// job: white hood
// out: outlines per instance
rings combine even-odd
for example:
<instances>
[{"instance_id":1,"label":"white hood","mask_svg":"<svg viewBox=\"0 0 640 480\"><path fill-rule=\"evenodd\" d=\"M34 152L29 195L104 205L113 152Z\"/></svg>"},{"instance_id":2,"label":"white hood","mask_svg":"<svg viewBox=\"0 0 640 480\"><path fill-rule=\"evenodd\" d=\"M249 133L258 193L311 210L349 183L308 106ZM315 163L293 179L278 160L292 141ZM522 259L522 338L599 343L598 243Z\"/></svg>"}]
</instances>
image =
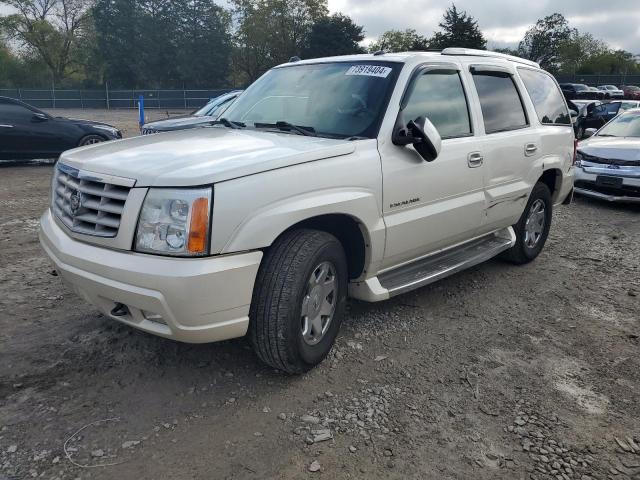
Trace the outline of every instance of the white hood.
<instances>
[{"instance_id":1,"label":"white hood","mask_svg":"<svg viewBox=\"0 0 640 480\"><path fill-rule=\"evenodd\" d=\"M209 184L283 167L352 153L355 149L354 142L283 133L278 133L250 130L236 130L214 127L164 133L102 143L67 151L59 158L62 163L86 171L135 179L137 186L184 186Z\"/></svg>"}]
</instances>

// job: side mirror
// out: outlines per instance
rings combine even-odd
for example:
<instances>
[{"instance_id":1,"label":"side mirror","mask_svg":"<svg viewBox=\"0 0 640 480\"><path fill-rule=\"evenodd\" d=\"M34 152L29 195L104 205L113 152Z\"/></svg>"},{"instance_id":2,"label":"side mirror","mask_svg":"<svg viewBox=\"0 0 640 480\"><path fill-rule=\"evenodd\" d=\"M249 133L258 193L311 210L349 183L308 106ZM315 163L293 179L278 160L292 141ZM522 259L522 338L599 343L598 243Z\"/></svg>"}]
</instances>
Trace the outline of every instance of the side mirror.
<instances>
[{"instance_id":1,"label":"side mirror","mask_svg":"<svg viewBox=\"0 0 640 480\"><path fill-rule=\"evenodd\" d=\"M392 140L395 145L404 146L412 144L417 152L420 154L425 161L430 162L434 160L440 155L442 140L436 128L429 120L424 117L419 117L415 120L410 120L405 127L397 124ZM401 123L402 114L399 117L399 123Z\"/></svg>"},{"instance_id":2,"label":"side mirror","mask_svg":"<svg viewBox=\"0 0 640 480\"><path fill-rule=\"evenodd\" d=\"M586 128L583 134L583 138L588 138L593 136L597 131L597 129L593 128Z\"/></svg>"},{"instance_id":3,"label":"side mirror","mask_svg":"<svg viewBox=\"0 0 640 480\"><path fill-rule=\"evenodd\" d=\"M32 121L37 122L42 122L50 120L48 119L50 118L46 115L42 113L34 113L32 117Z\"/></svg>"}]
</instances>

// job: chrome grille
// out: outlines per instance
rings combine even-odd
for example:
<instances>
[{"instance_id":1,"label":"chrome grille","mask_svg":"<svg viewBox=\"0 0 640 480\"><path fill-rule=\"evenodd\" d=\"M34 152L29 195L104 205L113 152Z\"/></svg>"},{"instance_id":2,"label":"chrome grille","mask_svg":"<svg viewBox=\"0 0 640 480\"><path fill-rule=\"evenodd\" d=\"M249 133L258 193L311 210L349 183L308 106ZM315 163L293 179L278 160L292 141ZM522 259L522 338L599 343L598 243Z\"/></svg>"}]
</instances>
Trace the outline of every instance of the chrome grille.
<instances>
[{"instance_id":1,"label":"chrome grille","mask_svg":"<svg viewBox=\"0 0 640 480\"><path fill-rule=\"evenodd\" d=\"M72 231L83 234L104 237L115 237L119 230L121 218L130 188L123 186L106 183L94 177L82 173L76 169L59 163L55 171L52 187L52 209L56 216Z\"/></svg>"}]
</instances>

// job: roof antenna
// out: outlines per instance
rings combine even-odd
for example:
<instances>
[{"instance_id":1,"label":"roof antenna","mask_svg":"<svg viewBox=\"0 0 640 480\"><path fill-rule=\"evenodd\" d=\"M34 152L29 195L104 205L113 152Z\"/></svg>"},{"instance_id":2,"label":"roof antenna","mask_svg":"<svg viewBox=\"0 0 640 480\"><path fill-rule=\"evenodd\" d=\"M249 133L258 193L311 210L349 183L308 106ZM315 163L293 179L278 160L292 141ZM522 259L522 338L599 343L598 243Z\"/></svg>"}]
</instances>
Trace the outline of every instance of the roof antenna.
<instances>
[{"instance_id":1,"label":"roof antenna","mask_svg":"<svg viewBox=\"0 0 640 480\"><path fill-rule=\"evenodd\" d=\"M289 60L289 63L292 63L301 61L300 57L296 56L292 56Z\"/></svg>"},{"instance_id":2,"label":"roof antenna","mask_svg":"<svg viewBox=\"0 0 640 480\"><path fill-rule=\"evenodd\" d=\"M383 50L379 50L375 52L372 54L375 56L385 55L383 54L387 53Z\"/></svg>"}]
</instances>

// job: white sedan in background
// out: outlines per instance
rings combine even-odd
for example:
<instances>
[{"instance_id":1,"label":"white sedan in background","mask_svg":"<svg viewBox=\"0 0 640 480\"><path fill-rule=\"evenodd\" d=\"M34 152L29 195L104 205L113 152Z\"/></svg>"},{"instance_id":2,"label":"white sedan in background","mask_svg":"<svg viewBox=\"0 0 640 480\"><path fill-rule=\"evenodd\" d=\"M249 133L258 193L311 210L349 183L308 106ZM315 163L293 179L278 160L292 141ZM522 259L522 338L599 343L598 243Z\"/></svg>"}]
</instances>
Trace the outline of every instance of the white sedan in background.
<instances>
[{"instance_id":1,"label":"white sedan in background","mask_svg":"<svg viewBox=\"0 0 640 480\"><path fill-rule=\"evenodd\" d=\"M579 143L576 156L575 192L582 195L614 202L640 203L640 108L629 110L620 114L599 130L587 129L585 133L589 138Z\"/></svg>"}]
</instances>

